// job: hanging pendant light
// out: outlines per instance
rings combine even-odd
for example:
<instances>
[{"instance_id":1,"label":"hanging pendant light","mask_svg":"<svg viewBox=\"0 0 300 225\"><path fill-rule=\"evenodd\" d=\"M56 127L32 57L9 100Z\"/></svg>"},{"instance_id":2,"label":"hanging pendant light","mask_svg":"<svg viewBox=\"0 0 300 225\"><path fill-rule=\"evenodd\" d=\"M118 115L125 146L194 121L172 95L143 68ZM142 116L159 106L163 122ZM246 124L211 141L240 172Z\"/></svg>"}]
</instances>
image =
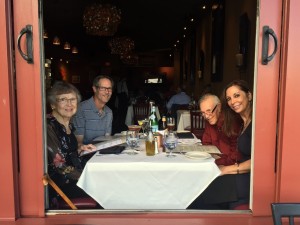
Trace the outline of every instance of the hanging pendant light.
<instances>
[{"instance_id":1,"label":"hanging pendant light","mask_svg":"<svg viewBox=\"0 0 300 225\"><path fill-rule=\"evenodd\" d=\"M118 37L111 39L109 42L109 46L111 50L111 54L115 54L124 55L129 52L131 52L134 48L135 45L133 40L131 38L127 37Z\"/></svg>"},{"instance_id":2,"label":"hanging pendant light","mask_svg":"<svg viewBox=\"0 0 300 225\"><path fill-rule=\"evenodd\" d=\"M53 45L60 45L60 40L58 36L55 36L53 40Z\"/></svg>"},{"instance_id":3,"label":"hanging pendant light","mask_svg":"<svg viewBox=\"0 0 300 225\"><path fill-rule=\"evenodd\" d=\"M95 3L90 5L89 5L85 8L83 16L83 25L86 29L86 33L91 35L106 36L113 36L116 32L121 20L121 10L116 8L115 6L108 4L99 4Z\"/></svg>"},{"instance_id":4,"label":"hanging pendant light","mask_svg":"<svg viewBox=\"0 0 300 225\"><path fill-rule=\"evenodd\" d=\"M70 43L69 42L65 42L64 47L65 50L67 50L71 49Z\"/></svg>"},{"instance_id":5,"label":"hanging pendant light","mask_svg":"<svg viewBox=\"0 0 300 225\"><path fill-rule=\"evenodd\" d=\"M74 54L78 54L78 48L74 46L73 45L71 52Z\"/></svg>"}]
</instances>

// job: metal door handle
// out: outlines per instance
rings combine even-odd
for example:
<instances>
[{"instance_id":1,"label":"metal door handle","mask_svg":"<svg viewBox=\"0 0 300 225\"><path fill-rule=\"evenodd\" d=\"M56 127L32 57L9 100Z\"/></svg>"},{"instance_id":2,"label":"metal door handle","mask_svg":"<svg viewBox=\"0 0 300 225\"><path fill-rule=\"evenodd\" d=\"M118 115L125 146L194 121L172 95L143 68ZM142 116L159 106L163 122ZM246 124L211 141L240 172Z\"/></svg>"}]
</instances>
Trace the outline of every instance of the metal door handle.
<instances>
[{"instance_id":1,"label":"metal door handle","mask_svg":"<svg viewBox=\"0 0 300 225\"><path fill-rule=\"evenodd\" d=\"M29 64L33 64L33 56L32 39L32 25L26 25L26 27L25 27L21 30L19 35L17 41L18 50L20 54ZM25 54L22 50L20 45L21 41L21 39L24 34L26 34L26 40L27 54Z\"/></svg>"},{"instance_id":2,"label":"metal door handle","mask_svg":"<svg viewBox=\"0 0 300 225\"><path fill-rule=\"evenodd\" d=\"M274 31L268 26L264 26L263 29L263 33L262 50L262 63L263 65L267 65L274 57L277 51L277 37ZM274 41L274 48L273 53L269 56L268 57L269 43L269 35L271 35L273 37Z\"/></svg>"}]
</instances>

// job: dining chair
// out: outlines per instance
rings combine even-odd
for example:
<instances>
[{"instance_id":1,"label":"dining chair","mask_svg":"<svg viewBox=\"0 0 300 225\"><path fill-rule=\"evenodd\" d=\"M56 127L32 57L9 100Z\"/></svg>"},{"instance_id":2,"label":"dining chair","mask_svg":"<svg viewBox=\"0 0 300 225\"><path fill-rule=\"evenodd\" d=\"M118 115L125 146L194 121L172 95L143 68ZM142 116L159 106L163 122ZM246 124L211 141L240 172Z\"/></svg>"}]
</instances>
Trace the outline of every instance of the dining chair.
<instances>
[{"instance_id":1,"label":"dining chair","mask_svg":"<svg viewBox=\"0 0 300 225\"><path fill-rule=\"evenodd\" d=\"M203 135L205 126L205 122L204 118L200 113L200 111L196 110L192 110L190 111L190 115L191 125L190 130L195 136L201 140Z\"/></svg>"},{"instance_id":2,"label":"dining chair","mask_svg":"<svg viewBox=\"0 0 300 225\"><path fill-rule=\"evenodd\" d=\"M138 124L138 120L143 120L149 116L149 103L145 103L147 102L143 103L137 103L132 105L133 107L133 114L134 124Z\"/></svg>"},{"instance_id":3,"label":"dining chair","mask_svg":"<svg viewBox=\"0 0 300 225\"><path fill-rule=\"evenodd\" d=\"M282 217L287 217L289 222L289 225L294 225L295 216L296 217L300 217L300 203L272 203L271 205L273 221L274 225L282 225Z\"/></svg>"},{"instance_id":4,"label":"dining chair","mask_svg":"<svg viewBox=\"0 0 300 225\"><path fill-rule=\"evenodd\" d=\"M70 209L70 208L74 210L79 209L92 209L97 208L98 204L94 199L87 197L78 198L74 198L70 199L56 184L50 177L48 174L44 174L42 178L43 183L45 186L49 184L57 193L58 194L61 196L62 200L55 200L55 208L60 209Z\"/></svg>"}]
</instances>

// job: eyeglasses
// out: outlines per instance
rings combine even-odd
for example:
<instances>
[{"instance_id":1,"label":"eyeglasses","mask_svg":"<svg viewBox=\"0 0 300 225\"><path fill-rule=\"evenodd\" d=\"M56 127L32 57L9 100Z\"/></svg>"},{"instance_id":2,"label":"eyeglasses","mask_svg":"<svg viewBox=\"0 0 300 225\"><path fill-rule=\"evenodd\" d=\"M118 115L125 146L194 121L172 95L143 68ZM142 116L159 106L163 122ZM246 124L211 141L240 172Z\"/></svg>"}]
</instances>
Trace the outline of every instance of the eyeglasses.
<instances>
[{"instance_id":1,"label":"eyeglasses","mask_svg":"<svg viewBox=\"0 0 300 225\"><path fill-rule=\"evenodd\" d=\"M97 86L97 88L101 91L105 91L112 92L112 87L107 87Z\"/></svg>"},{"instance_id":2,"label":"eyeglasses","mask_svg":"<svg viewBox=\"0 0 300 225\"><path fill-rule=\"evenodd\" d=\"M61 99L56 99L57 102L64 105L69 103L73 104L77 103L77 98L69 98L71 99L65 98L59 98Z\"/></svg>"},{"instance_id":3,"label":"eyeglasses","mask_svg":"<svg viewBox=\"0 0 300 225\"><path fill-rule=\"evenodd\" d=\"M211 116L213 114L217 107L219 103L217 104L216 104L214 108L210 111L210 110L205 111L207 112L200 112L200 113L203 117L207 116Z\"/></svg>"}]
</instances>

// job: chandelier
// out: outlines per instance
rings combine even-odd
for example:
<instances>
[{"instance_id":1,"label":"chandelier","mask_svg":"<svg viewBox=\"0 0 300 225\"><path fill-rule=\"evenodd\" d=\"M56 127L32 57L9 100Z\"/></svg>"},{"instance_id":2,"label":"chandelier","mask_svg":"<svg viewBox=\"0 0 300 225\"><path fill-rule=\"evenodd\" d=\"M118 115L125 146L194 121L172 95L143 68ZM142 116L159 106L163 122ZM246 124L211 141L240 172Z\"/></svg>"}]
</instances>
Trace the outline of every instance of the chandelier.
<instances>
[{"instance_id":1,"label":"chandelier","mask_svg":"<svg viewBox=\"0 0 300 225\"><path fill-rule=\"evenodd\" d=\"M131 38L127 37L118 37L111 39L109 42L109 46L111 50L111 54L116 54L123 55L127 53L132 51L134 48L134 42Z\"/></svg>"},{"instance_id":2,"label":"chandelier","mask_svg":"<svg viewBox=\"0 0 300 225\"><path fill-rule=\"evenodd\" d=\"M116 8L115 6L108 4L99 4L95 3L90 5L89 5L85 8L83 16L83 25L86 29L86 33L91 35L106 36L113 36L116 32L121 19L121 10Z\"/></svg>"},{"instance_id":3,"label":"chandelier","mask_svg":"<svg viewBox=\"0 0 300 225\"><path fill-rule=\"evenodd\" d=\"M127 52L129 53L121 54L120 57L121 61L125 64L130 65L137 65L138 63L138 55L132 52Z\"/></svg>"}]
</instances>

